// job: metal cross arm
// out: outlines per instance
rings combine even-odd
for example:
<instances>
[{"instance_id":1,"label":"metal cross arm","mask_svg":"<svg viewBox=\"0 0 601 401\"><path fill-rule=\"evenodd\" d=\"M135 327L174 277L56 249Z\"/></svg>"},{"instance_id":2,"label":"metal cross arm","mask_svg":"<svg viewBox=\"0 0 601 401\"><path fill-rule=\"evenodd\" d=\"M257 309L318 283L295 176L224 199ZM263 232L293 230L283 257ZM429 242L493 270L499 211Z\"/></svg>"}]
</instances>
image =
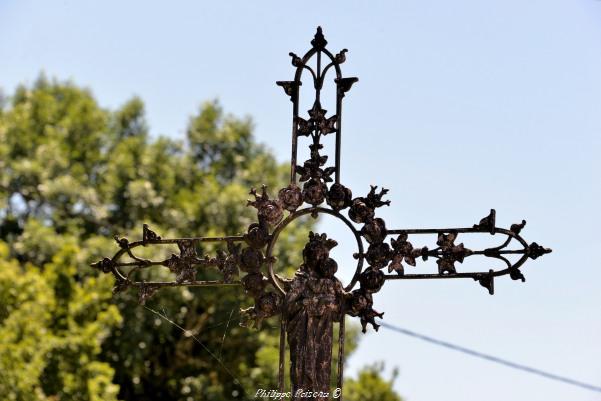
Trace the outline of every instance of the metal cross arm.
<instances>
[{"instance_id":1,"label":"metal cross arm","mask_svg":"<svg viewBox=\"0 0 601 401\"><path fill-rule=\"evenodd\" d=\"M188 286L200 287L205 286L215 286L240 285L240 281L234 280L238 276L239 252L245 236L205 237L173 238L163 239L150 229L147 224L143 224L142 240L131 242L126 238L114 237L120 249L115 254L112 258L105 258L91 265L105 273L112 273L116 279L114 293L123 291L129 287L139 288L139 300L142 304L159 289L163 287ZM136 255L136 248L154 246L168 246L176 244L179 249L179 255L173 254L169 257L157 260L152 260ZM175 276L173 281L137 281L134 274L143 269L147 269L160 266L168 268ZM211 281L197 281L196 277L199 269L215 267L222 273L224 279ZM218 243L225 244L227 251L219 249L213 257L206 255L201 257L197 253L197 249L201 243Z\"/></svg>"},{"instance_id":2,"label":"metal cross arm","mask_svg":"<svg viewBox=\"0 0 601 401\"><path fill-rule=\"evenodd\" d=\"M488 289L490 294L494 295L494 278L508 274L513 280L525 281L525 277L519 269L529 258L534 259L552 251L539 245L535 242L528 244L519 234L526 224L525 220L518 224L512 224L509 229L499 228L495 226L495 217L496 213L493 208L489 215L483 218L479 223L467 228L411 229L387 230L382 219L375 219L364 226L363 237L377 245L370 248L365 256L370 266L388 266L388 273L397 273L384 275L386 280L411 279L429 279L472 278ZM503 237L499 245L479 250L468 249L463 243L456 244L460 234L471 234L469 233L499 234ZM457 272L455 262L462 263L467 257L480 256L501 260L501 268L496 270L490 268L488 272ZM425 261L429 258L434 258L438 266L438 272L427 274L406 274L403 263L414 267L419 259ZM436 248L430 250L427 246L415 248L409 240L409 235L436 235ZM388 236L397 237L390 240L390 246L384 242L378 242L380 232L384 232ZM516 243L517 249L510 249L511 242ZM513 262L508 259L513 255L519 258Z\"/></svg>"},{"instance_id":3,"label":"metal cross arm","mask_svg":"<svg viewBox=\"0 0 601 401\"><path fill-rule=\"evenodd\" d=\"M289 97L293 105L290 183L270 197L266 186L259 192L253 189L248 205L257 210L257 221L249 226L246 233L228 237L204 237L163 239L144 225L141 242L116 238L120 248L112 258L106 258L92 266L116 277L116 292L131 286L139 288L141 303L163 286L188 286L241 285L254 300L254 306L243 310L243 324L259 326L264 319L277 315L281 317L279 381L280 391L284 390L286 343L290 351L290 378L294 400L308 398L295 395L298 390L329 393L334 324L340 324L337 386L342 389L345 315L359 317L364 333L369 324L378 329L375 318L384 315L373 309L373 297L389 280L470 278L474 280L494 294L494 278L508 274L512 280L525 280L520 269L528 259L534 259L552 251L520 236L526 222L511 225L509 229L496 227L495 210L475 224L467 227L422 229L390 229L376 213L380 207L391 205L384 197L389 191L372 186L366 195L354 198L351 190L342 184L340 170L341 160L342 100L358 78L343 77L340 66L346 61L346 48L335 54L326 49L327 41L318 27L309 51L300 57L290 52L295 70L294 80L277 82ZM286 278L276 274L277 261L272 255L280 233L293 221L307 214L316 217L325 213L341 220L353 234L357 244L356 265L352 279L346 286L335 276L339 265L328 255L337 242L324 234L310 233L309 240L302 251L303 261L293 277ZM154 267L167 268L175 275L172 281L143 282L134 280L135 272ZM135 254L139 247L158 247L175 244L179 246L179 255L148 260ZM334 113L330 114L322 106L321 92L327 77L332 76L336 91ZM474 250L464 244L471 236L494 236L497 246ZM460 271L457 266L468 258L495 262L492 269L488 262L482 271ZM428 273L411 272L419 259L436 261L437 269ZM306 115L301 116L299 110L301 88L307 88L312 104ZM197 281L198 269L212 269L221 273L221 280ZM327 155L322 154L323 141L334 136L334 163L329 165ZM309 141L309 160L297 164L299 141ZM198 255L197 250L206 242L222 245L212 255ZM435 244L429 247L415 242L423 239ZM302 85L303 72L311 85ZM329 397L319 395L310 399L325 400ZM240 270L245 274L238 282Z\"/></svg>"}]
</instances>

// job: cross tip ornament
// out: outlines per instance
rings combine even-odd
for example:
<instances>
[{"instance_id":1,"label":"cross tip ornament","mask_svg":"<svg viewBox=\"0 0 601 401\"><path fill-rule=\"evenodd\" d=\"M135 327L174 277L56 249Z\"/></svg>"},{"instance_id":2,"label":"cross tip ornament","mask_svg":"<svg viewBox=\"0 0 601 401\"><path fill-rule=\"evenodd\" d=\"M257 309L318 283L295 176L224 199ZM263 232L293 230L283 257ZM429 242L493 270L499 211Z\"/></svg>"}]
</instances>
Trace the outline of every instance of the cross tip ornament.
<instances>
[{"instance_id":1,"label":"cross tip ornament","mask_svg":"<svg viewBox=\"0 0 601 401\"><path fill-rule=\"evenodd\" d=\"M312 46L317 49L324 49L327 44L328 43L325 38L323 34L323 32L321 26L317 26L316 32L312 41L311 42Z\"/></svg>"}]
</instances>

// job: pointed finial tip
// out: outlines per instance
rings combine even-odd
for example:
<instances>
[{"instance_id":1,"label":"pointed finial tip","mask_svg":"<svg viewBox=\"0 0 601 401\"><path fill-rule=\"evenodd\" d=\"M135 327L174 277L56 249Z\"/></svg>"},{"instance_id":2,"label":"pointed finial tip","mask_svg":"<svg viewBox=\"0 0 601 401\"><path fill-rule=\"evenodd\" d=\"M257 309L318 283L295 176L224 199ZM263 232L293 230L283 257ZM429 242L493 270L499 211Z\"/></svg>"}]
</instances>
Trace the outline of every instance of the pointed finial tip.
<instances>
[{"instance_id":1,"label":"pointed finial tip","mask_svg":"<svg viewBox=\"0 0 601 401\"><path fill-rule=\"evenodd\" d=\"M323 35L321 26L319 26L318 25L316 35L315 33L314 38L311 42L311 43L316 49L320 50L324 48L327 44L327 42L325 39L324 35Z\"/></svg>"}]
</instances>

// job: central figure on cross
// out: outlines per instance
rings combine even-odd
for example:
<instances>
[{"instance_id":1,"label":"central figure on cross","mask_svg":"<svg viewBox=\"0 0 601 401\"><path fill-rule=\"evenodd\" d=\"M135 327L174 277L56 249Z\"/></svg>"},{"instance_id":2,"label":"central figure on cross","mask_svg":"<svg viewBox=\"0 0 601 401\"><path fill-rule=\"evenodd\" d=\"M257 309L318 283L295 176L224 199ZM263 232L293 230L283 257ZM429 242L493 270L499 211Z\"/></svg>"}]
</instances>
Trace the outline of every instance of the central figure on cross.
<instances>
[{"instance_id":1,"label":"central figure on cross","mask_svg":"<svg viewBox=\"0 0 601 401\"><path fill-rule=\"evenodd\" d=\"M286 283L287 290L283 307L287 326L288 343L290 350L290 375L293 386L292 391L293 395L299 391L310 391L328 393L330 389L330 383L333 337L333 323L344 317L343 308L346 293L341 282L334 275L337 270L337 264L329 255L330 250L337 245L336 241L327 238L326 234L317 234L310 232L308 241L303 250L303 263L292 279ZM328 400L326 396L315 398L319 400Z\"/></svg>"}]
</instances>

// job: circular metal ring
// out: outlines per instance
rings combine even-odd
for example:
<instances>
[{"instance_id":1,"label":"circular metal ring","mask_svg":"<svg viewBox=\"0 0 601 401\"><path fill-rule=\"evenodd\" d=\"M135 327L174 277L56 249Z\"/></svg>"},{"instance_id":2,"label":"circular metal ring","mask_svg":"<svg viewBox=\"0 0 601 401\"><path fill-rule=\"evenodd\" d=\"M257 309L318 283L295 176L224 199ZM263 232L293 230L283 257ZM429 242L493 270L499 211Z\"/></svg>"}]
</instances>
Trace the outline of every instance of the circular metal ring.
<instances>
[{"instance_id":1,"label":"circular metal ring","mask_svg":"<svg viewBox=\"0 0 601 401\"><path fill-rule=\"evenodd\" d=\"M268 265L270 280L275 287L283 294L286 294L280 279L276 275L273 268L274 262L272 258L272 252L280 233L286 226L299 217L309 214L318 213L323 213L328 214L337 218L344 222L356 238L359 256L355 273L349 285L345 287L345 291L349 291L354 287L358 280L363 265L364 257L364 249L360 234L349 220L339 213L333 210L320 207L310 207L298 210L292 213L283 220L275 227L266 251L266 256Z\"/></svg>"}]
</instances>

